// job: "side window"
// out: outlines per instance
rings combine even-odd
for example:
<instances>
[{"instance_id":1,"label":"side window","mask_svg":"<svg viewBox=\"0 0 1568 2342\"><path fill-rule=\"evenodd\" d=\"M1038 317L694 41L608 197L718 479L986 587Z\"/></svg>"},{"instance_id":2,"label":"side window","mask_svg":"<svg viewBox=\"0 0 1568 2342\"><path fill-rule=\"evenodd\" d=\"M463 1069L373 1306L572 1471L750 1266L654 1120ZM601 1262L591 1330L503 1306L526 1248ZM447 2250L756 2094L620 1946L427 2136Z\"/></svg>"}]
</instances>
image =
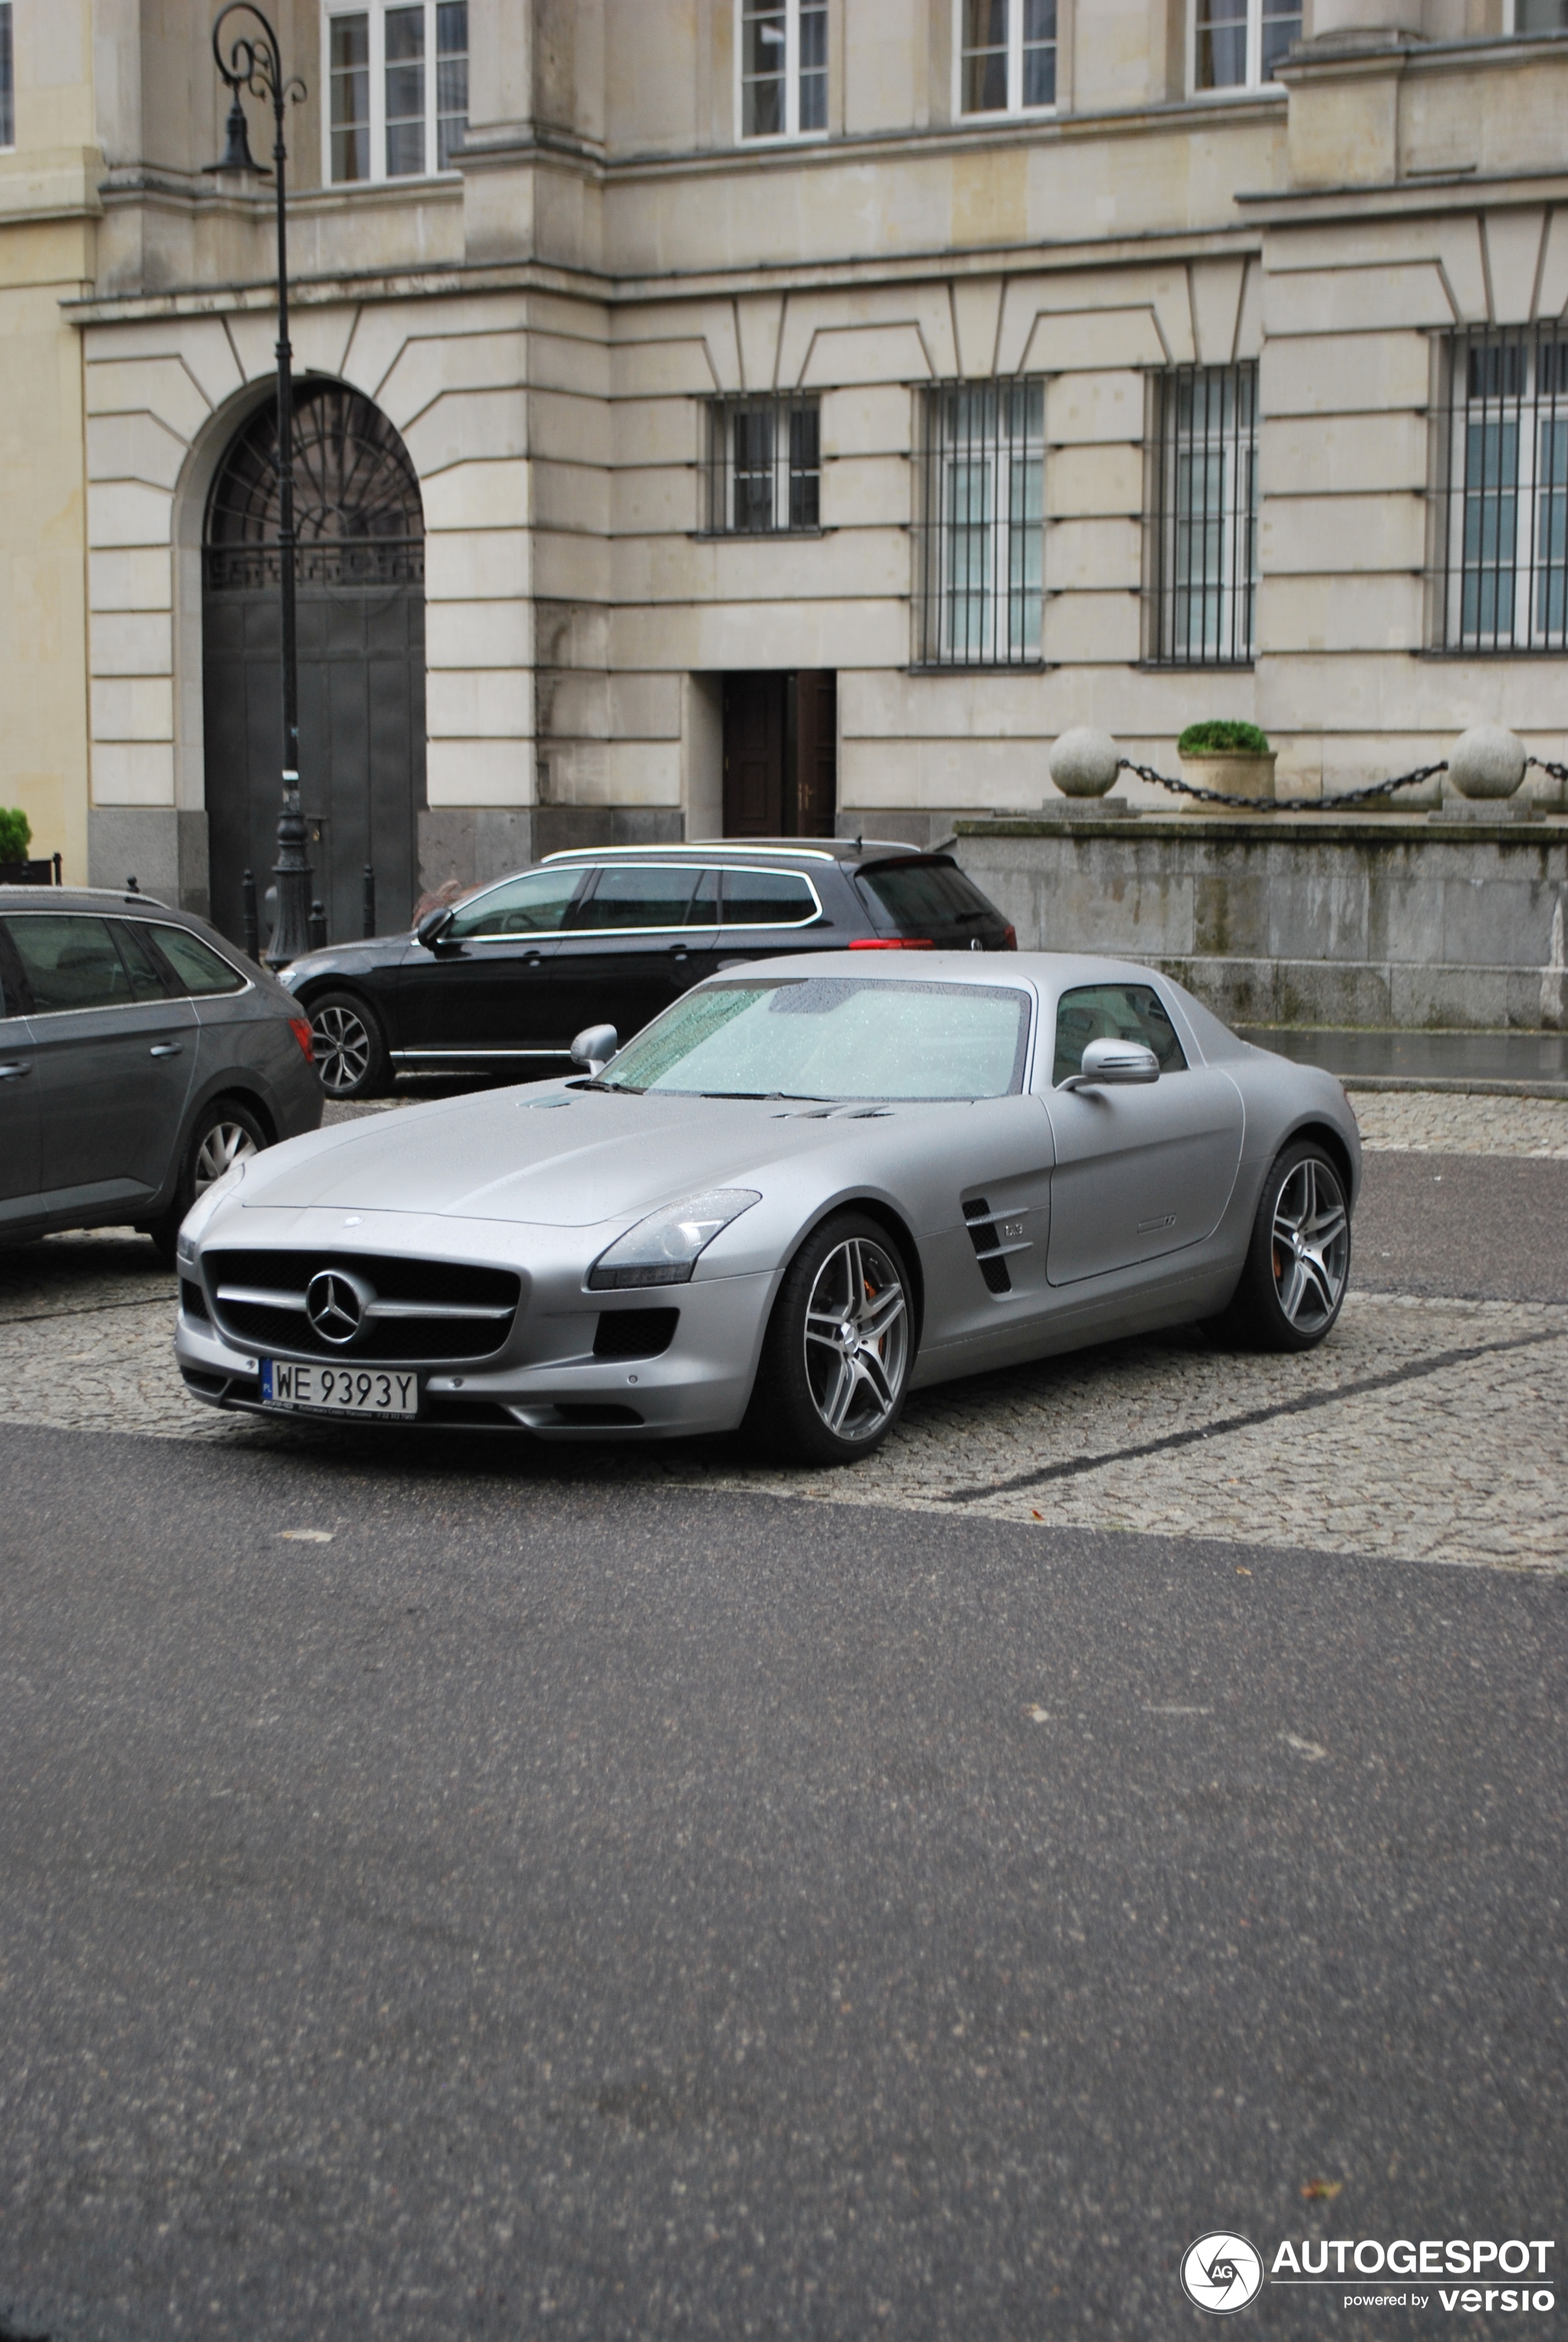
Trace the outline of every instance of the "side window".
<instances>
[{"instance_id":1,"label":"side window","mask_svg":"<svg viewBox=\"0 0 1568 2342\"><path fill-rule=\"evenodd\" d=\"M585 874L580 866L560 869L540 869L509 879L459 906L443 932L443 940L472 940L558 933Z\"/></svg>"},{"instance_id":2,"label":"side window","mask_svg":"<svg viewBox=\"0 0 1568 2342\"><path fill-rule=\"evenodd\" d=\"M156 955L148 943L145 927L139 924L114 921L113 930L129 973L134 998L139 1001L167 997L170 986Z\"/></svg>"},{"instance_id":3,"label":"side window","mask_svg":"<svg viewBox=\"0 0 1568 2342\"><path fill-rule=\"evenodd\" d=\"M699 873L693 867L630 867L619 866L601 868L592 896L581 905L571 923L573 929L639 930L676 928L685 924Z\"/></svg>"},{"instance_id":4,"label":"side window","mask_svg":"<svg viewBox=\"0 0 1568 2342\"><path fill-rule=\"evenodd\" d=\"M723 924L727 926L778 926L804 925L819 916L819 905L808 881L801 873L727 869L724 875Z\"/></svg>"},{"instance_id":5,"label":"side window","mask_svg":"<svg viewBox=\"0 0 1568 2342\"><path fill-rule=\"evenodd\" d=\"M1140 1041L1154 1051L1163 1075L1185 1069L1187 1061L1167 1013L1152 987L1134 985L1106 985L1076 988L1062 994L1058 1007L1053 1076L1054 1086L1081 1071L1084 1050L1090 1041L1104 1038Z\"/></svg>"},{"instance_id":6,"label":"side window","mask_svg":"<svg viewBox=\"0 0 1568 2342\"><path fill-rule=\"evenodd\" d=\"M175 971L182 990L193 996L207 996L241 990L247 980L203 941L187 931L158 925L151 930L156 944Z\"/></svg>"},{"instance_id":7,"label":"side window","mask_svg":"<svg viewBox=\"0 0 1568 2342\"><path fill-rule=\"evenodd\" d=\"M129 1005L133 997L129 977L105 918L79 914L17 914L9 918L8 929L27 977L36 1014Z\"/></svg>"}]
</instances>

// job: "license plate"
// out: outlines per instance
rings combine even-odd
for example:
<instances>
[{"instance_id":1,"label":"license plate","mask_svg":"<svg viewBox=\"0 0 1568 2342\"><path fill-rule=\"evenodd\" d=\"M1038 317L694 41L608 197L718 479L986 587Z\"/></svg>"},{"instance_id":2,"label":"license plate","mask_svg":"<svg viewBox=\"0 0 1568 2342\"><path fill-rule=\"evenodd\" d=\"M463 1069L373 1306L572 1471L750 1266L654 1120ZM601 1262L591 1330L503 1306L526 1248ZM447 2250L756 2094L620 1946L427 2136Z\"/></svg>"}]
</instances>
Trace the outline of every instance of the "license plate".
<instances>
[{"instance_id":1,"label":"license plate","mask_svg":"<svg viewBox=\"0 0 1568 2342\"><path fill-rule=\"evenodd\" d=\"M337 1366L301 1365L264 1359L260 1361L262 1404L282 1410L394 1418L416 1416L420 1406L417 1374Z\"/></svg>"}]
</instances>

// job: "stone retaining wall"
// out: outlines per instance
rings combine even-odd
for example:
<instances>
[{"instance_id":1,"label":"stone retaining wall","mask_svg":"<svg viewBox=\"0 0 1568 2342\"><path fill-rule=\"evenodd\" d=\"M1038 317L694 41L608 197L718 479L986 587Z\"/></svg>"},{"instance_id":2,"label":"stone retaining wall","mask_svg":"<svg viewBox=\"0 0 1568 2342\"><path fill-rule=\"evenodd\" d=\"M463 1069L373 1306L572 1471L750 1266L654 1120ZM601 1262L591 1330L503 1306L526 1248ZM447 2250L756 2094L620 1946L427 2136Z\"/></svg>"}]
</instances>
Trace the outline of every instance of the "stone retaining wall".
<instances>
[{"instance_id":1,"label":"stone retaining wall","mask_svg":"<svg viewBox=\"0 0 1568 2342\"><path fill-rule=\"evenodd\" d=\"M1404 816L1219 817L964 820L956 825L955 857L1015 925L1020 949L1078 949L1127 956L1162 966L1230 1022L1415 1029L1560 1029L1564 1024L1564 921L1568 905L1568 821L1434 821Z\"/></svg>"}]
</instances>

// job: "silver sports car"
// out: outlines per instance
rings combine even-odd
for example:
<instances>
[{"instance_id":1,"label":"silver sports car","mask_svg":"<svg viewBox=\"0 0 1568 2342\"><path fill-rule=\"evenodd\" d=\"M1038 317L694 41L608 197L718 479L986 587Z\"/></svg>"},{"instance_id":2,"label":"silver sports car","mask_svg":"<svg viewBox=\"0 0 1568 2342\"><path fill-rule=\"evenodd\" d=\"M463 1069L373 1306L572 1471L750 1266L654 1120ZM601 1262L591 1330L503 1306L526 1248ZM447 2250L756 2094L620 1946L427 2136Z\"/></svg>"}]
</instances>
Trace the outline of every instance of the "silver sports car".
<instances>
[{"instance_id":1,"label":"silver sports car","mask_svg":"<svg viewBox=\"0 0 1568 2342\"><path fill-rule=\"evenodd\" d=\"M548 1437L661 1437L748 1427L776 1451L819 1463L855 1459L885 1437L913 1387L1179 1322L1219 1318L1247 1344L1305 1349L1328 1334L1345 1293L1361 1154L1356 1123L1336 1079L1244 1044L1164 975L1082 956L867 955L755 962L704 980L619 1050L608 1026L579 1036L580 1076L463 1097L325 1129L241 1163L205 1191L180 1231L177 1356L191 1392L216 1406L400 1424L517 1427Z\"/></svg>"}]
</instances>

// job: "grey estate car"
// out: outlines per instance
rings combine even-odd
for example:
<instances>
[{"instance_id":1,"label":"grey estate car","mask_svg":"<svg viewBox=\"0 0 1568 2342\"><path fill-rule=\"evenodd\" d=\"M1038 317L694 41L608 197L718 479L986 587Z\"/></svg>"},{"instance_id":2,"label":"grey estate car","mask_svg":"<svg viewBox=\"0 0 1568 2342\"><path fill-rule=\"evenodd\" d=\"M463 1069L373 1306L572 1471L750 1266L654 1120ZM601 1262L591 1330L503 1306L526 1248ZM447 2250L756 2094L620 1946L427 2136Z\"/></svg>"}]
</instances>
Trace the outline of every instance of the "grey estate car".
<instances>
[{"instance_id":1,"label":"grey estate car","mask_svg":"<svg viewBox=\"0 0 1568 2342\"><path fill-rule=\"evenodd\" d=\"M179 1223L196 1196L239 1158L319 1126L324 1099L311 1063L309 1026L284 989L198 920L137 892L0 886L0 1241L18 1241L56 1229L134 1223L172 1257Z\"/></svg>"}]
</instances>

